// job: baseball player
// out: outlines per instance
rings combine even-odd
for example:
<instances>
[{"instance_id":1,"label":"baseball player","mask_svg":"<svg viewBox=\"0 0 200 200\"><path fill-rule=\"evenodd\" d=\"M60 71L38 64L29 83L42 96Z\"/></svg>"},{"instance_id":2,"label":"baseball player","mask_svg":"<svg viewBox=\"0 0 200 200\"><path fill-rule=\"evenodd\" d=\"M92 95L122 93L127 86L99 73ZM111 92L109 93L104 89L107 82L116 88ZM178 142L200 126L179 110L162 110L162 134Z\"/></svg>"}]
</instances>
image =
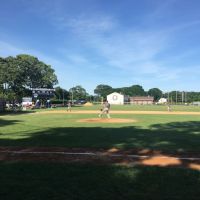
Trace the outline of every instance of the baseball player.
<instances>
[{"instance_id":1,"label":"baseball player","mask_svg":"<svg viewBox=\"0 0 200 200\"><path fill-rule=\"evenodd\" d=\"M103 106L101 110L101 114L100 112L99 117L101 118L103 114L106 114L108 119L109 117L110 119L109 109L110 111L110 103L109 105L108 101L105 101L103 104Z\"/></svg>"}]
</instances>

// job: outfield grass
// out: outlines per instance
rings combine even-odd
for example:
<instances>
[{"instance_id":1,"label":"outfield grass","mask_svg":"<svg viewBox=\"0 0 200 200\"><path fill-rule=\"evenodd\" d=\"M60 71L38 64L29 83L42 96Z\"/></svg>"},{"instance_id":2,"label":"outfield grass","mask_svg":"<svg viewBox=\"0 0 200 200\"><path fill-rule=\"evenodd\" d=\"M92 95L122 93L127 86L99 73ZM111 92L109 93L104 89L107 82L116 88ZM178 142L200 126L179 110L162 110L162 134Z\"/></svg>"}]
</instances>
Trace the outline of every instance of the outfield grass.
<instances>
[{"instance_id":1,"label":"outfield grass","mask_svg":"<svg viewBox=\"0 0 200 200\"><path fill-rule=\"evenodd\" d=\"M41 114L20 114L4 115L0 117L0 146L43 146L76 147L110 148L115 147L124 149L131 148L144 148L157 149L171 151L177 151L181 149L184 151L194 151L199 152L200 148L200 115L195 116L191 115L144 115L116 114L111 116L114 118L123 118L134 119L138 122L132 123L120 124L84 123L76 122L80 119L98 117L94 114Z\"/></svg>"},{"instance_id":2,"label":"outfield grass","mask_svg":"<svg viewBox=\"0 0 200 200\"><path fill-rule=\"evenodd\" d=\"M60 200L64 199L71 200L97 199L101 200L112 199L118 200L131 199L141 200L146 199L170 199L175 200L179 199L198 200L200 193L200 172L193 170L177 168L143 167L123 167L112 164L108 165L54 163L34 162L0 161L0 197L4 200L19 200L23 199L28 200L42 200L51 199ZM134 119L138 122L133 123L119 124L115 123L111 124L101 123L81 123L76 121L80 119L98 117L94 114L73 114L69 113L51 114L42 114L40 110L32 114L28 112L23 113L5 114L0 116L0 146L44 147L104 148L108 149L114 147L123 149L138 148L145 148L167 152L174 152L179 151L200 153L200 115L167 115L113 114L112 118L123 118ZM91 109L91 107L75 108L76 109ZM120 106L116 108L120 110Z\"/></svg>"},{"instance_id":3,"label":"outfield grass","mask_svg":"<svg viewBox=\"0 0 200 200\"><path fill-rule=\"evenodd\" d=\"M167 105L111 105L111 110L116 110L133 111L167 111ZM181 111L196 112L200 112L200 106L184 105L171 105L172 111ZM97 105L88 106L76 105L72 107L72 110L99 110L102 106L101 104L97 104ZM63 110L63 109L67 110L67 107L58 107L56 108L50 109L46 109L47 111L50 110ZM39 112L43 111L43 109L38 109L40 110L36 110Z\"/></svg>"}]
</instances>

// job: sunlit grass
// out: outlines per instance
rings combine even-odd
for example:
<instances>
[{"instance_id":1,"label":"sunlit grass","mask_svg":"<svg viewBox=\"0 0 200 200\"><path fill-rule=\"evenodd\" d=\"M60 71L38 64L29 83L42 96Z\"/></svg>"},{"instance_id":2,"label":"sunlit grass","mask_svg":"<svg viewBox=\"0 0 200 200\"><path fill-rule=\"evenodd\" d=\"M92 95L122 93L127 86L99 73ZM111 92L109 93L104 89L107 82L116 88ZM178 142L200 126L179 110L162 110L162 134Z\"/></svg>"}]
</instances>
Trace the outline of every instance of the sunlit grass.
<instances>
[{"instance_id":1,"label":"sunlit grass","mask_svg":"<svg viewBox=\"0 0 200 200\"><path fill-rule=\"evenodd\" d=\"M115 110L136 111L167 111L167 105L111 105L111 110ZM184 105L171 105L172 111L181 111L200 112L200 106ZM99 110L102 106L101 104L97 104L97 105L88 106L80 105L76 105L72 107L72 111L75 110ZM67 112L67 107L56 107L58 108L46 109L45 110L45 111L56 110L66 110ZM40 112L44 111L44 109L39 109L38 112Z\"/></svg>"},{"instance_id":2,"label":"sunlit grass","mask_svg":"<svg viewBox=\"0 0 200 200\"><path fill-rule=\"evenodd\" d=\"M124 149L129 148L146 148L166 150L172 150L185 149L185 151L199 151L200 147L199 136L200 116L186 115L158 115L124 114L112 114L111 118L124 118L137 120L136 122L126 123L82 123L77 121L86 118L97 118L97 114L72 114L68 113L62 114L41 114L38 112L31 114L20 114L4 115L0 117L0 145L7 146L11 145L20 146L53 146L94 148L110 148L115 147Z\"/></svg>"}]
</instances>

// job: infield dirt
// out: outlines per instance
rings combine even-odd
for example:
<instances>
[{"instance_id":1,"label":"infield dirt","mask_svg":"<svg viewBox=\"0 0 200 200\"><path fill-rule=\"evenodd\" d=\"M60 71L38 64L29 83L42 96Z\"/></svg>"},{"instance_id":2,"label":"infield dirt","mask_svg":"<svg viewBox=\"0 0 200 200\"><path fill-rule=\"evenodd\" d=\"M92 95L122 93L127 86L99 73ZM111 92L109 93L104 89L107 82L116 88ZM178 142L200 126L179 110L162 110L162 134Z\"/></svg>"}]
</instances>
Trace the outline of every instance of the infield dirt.
<instances>
[{"instance_id":1,"label":"infield dirt","mask_svg":"<svg viewBox=\"0 0 200 200\"><path fill-rule=\"evenodd\" d=\"M128 151L121 150L116 148L106 149L79 148L74 148L50 147L52 148L44 147L0 147L0 161L4 161L17 162L21 161L44 162L71 162L82 163L105 164L116 164L128 166L134 166L138 165L149 166L170 167L187 168L200 171L200 158L198 153L183 154L178 153L172 154L168 154L164 152L156 151L152 151L148 149L139 149L141 150L132 149Z\"/></svg>"},{"instance_id":2,"label":"infield dirt","mask_svg":"<svg viewBox=\"0 0 200 200\"><path fill-rule=\"evenodd\" d=\"M94 123L98 123L96 122L101 123L127 123L136 122L136 120L130 119L114 118L88 118L86 119L82 119L77 121L77 122L81 122Z\"/></svg>"},{"instance_id":3,"label":"infield dirt","mask_svg":"<svg viewBox=\"0 0 200 200\"><path fill-rule=\"evenodd\" d=\"M169 112L167 111L110 111L110 114L135 114L158 115L200 115L200 112L187 112L173 111ZM62 114L66 113L71 114L99 114L99 111L94 110L90 110L74 111L68 112L64 110L55 110L51 111L47 111L37 112L33 114Z\"/></svg>"}]
</instances>

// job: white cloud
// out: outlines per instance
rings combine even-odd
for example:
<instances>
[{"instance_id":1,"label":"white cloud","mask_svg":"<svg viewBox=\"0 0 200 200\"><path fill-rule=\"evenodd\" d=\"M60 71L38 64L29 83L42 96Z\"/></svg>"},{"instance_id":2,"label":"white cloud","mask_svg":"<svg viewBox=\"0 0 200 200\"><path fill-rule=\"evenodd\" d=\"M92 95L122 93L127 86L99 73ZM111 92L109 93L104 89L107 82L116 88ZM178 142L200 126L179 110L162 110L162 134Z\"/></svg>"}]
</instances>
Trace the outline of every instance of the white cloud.
<instances>
[{"instance_id":1,"label":"white cloud","mask_svg":"<svg viewBox=\"0 0 200 200\"><path fill-rule=\"evenodd\" d=\"M11 56L15 56L16 54L20 54L24 52L26 52L22 49L17 47L3 41L0 41L0 55L3 57Z\"/></svg>"},{"instance_id":2,"label":"white cloud","mask_svg":"<svg viewBox=\"0 0 200 200\"><path fill-rule=\"evenodd\" d=\"M15 46L15 45L2 41L0 41L0 54L2 57L15 56L19 54L28 54L36 57L40 60L46 63L47 64L52 66L55 70L57 75L58 75L58 79L66 73L64 72L71 71L70 66L65 63L60 61L60 60L54 58L46 55L36 50L32 49L27 49Z\"/></svg>"},{"instance_id":3,"label":"white cloud","mask_svg":"<svg viewBox=\"0 0 200 200\"><path fill-rule=\"evenodd\" d=\"M91 54L97 55L102 58L104 65L114 70L121 70L127 72L127 74L141 77L144 75L145 77L149 75L155 79L165 82L179 80L183 74L182 67L175 65L169 65L169 60L173 63L176 57L169 58L168 51L173 41L173 34L180 31L185 28L200 23L197 21L181 24L176 27L167 27L161 31L153 30L149 31L124 28L114 19L115 23L112 22L111 17L107 16L104 16L103 20L98 21L97 18L81 18L72 19L68 24L72 29L73 32L80 42L84 44L87 49L92 50ZM74 57L74 62L86 62L79 57L78 58ZM159 55L165 53L164 59L161 59ZM87 60L88 64L92 63Z\"/></svg>"},{"instance_id":4,"label":"white cloud","mask_svg":"<svg viewBox=\"0 0 200 200\"><path fill-rule=\"evenodd\" d=\"M85 34L85 32L77 28L76 33L79 37L82 42L89 48L94 49L96 54L100 56L105 61L104 63L113 68L117 68L122 70L135 71L135 73L159 73L159 65L155 63L154 58L157 54L164 50L167 46L168 36L160 33L154 32L135 32L132 30L117 31L117 30L108 36L107 37L102 33L91 31L90 34ZM141 69L138 71L138 67Z\"/></svg>"},{"instance_id":5,"label":"white cloud","mask_svg":"<svg viewBox=\"0 0 200 200\"><path fill-rule=\"evenodd\" d=\"M41 60L47 63L47 64L51 64L52 63L60 66L64 64L62 63L56 59L53 58L45 55L42 53L36 50L32 49L27 49L23 47L19 47L15 45L8 43L9 42L0 41L0 55L3 57L11 56L15 56L19 54L30 54L30 55L38 57Z\"/></svg>"},{"instance_id":6,"label":"white cloud","mask_svg":"<svg viewBox=\"0 0 200 200\"><path fill-rule=\"evenodd\" d=\"M117 79L110 78L109 82L114 82L118 79L122 87L121 80L125 81L129 78L129 82L137 81L142 85L145 83L163 83L172 87L171 83L181 79L186 74L196 78L199 73L200 69L198 64L189 66L186 61L184 64L184 70L182 63L186 60L192 60L193 54L198 54L197 49L176 48L178 37L192 27L199 25L200 20L196 19L188 19L188 21L181 21L181 18L172 20L169 15L172 11L173 16L176 16L174 9L170 9L177 0L170 0L163 3L156 1L152 3L153 6L139 19L141 23L132 24L128 18L126 22L120 16L120 22L111 14L101 12L101 10L97 12L87 12L83 9L79 8L75 5L66 4L65 0L59 1L51 0L51 3L43 2L41 7L39 0L35 0L27 4L30 10L25 12L35 12L36 15L43 17L54 26L55 30L63 42L62 46L56 46L52 51L53 56L49 56L36 50L23 48L19 48L15 45L0 41L0 52L1 56L15 55L25 53L37 56L41 60L56 67L58 76L59 76L63 85L72 83L73 85L77 82L84 82L89 77L83 78L83 72L88 76L90 70L90 79L97 79L98 81L107 82L112 73ZM163 18L169 18L169 21L164 22ZM67 77L68 72L72 75ZM73 7L76 10L69 10ZM195 70L195 74L190 73ZM60 53L55 59L54 55L58 55ZM59 51L62 47L61 53ZM100 73L100 76L96 75Z\"/></svg>"},{"instance_id":7,"label":"white cloud","mask_svg":"<svg viewBox=\"0 0 200 200\"><path fill-rule=\"evenodd\" d=\"M87 18L83 17L73 18L66 22L66 26L68 26L72 28L73 29L84 32L100 32L109 31L113 29L115 25L114 26L113 20L109 17L96 16L93 18Z\"/></svg>"},{"instance_id":8,"label":"white cloud","mask_svg":"<svg viewBox=\"0 0 200 200\"><path fill-rule=\"evenodd\" d=\"M171 28L161 32L155 30L151 31L131 29L123 27L113 16L104 14L98 12L98 14L81 12L79 16L70 16L64 13L61 4L57 2L55 9L52 11L47 12L54 26L67 32L71 31L73 36L74 37L83 44L87 51L93 51L90 53L101 58L104 64L114 70L124 70L138 75L147 74L153 75L158 78L162 79L171 78L169 79L178 78L174 74L170 72L166 66L155 58L158 54L165 51L168 46L168 42L170 39L170 35L174 30ZM88 66L95 66L91 60L76 52L71 52L66 57L67 62L77 66L87 65ZM158 4L157 8L153 11L152 15L154 19L158 17L169 7L175 2L171 1L163 4ZM185 26L180 26L179 29L180 29ZM167 76L163 74L168 74Z\"/></svg>"}]
</instances>

